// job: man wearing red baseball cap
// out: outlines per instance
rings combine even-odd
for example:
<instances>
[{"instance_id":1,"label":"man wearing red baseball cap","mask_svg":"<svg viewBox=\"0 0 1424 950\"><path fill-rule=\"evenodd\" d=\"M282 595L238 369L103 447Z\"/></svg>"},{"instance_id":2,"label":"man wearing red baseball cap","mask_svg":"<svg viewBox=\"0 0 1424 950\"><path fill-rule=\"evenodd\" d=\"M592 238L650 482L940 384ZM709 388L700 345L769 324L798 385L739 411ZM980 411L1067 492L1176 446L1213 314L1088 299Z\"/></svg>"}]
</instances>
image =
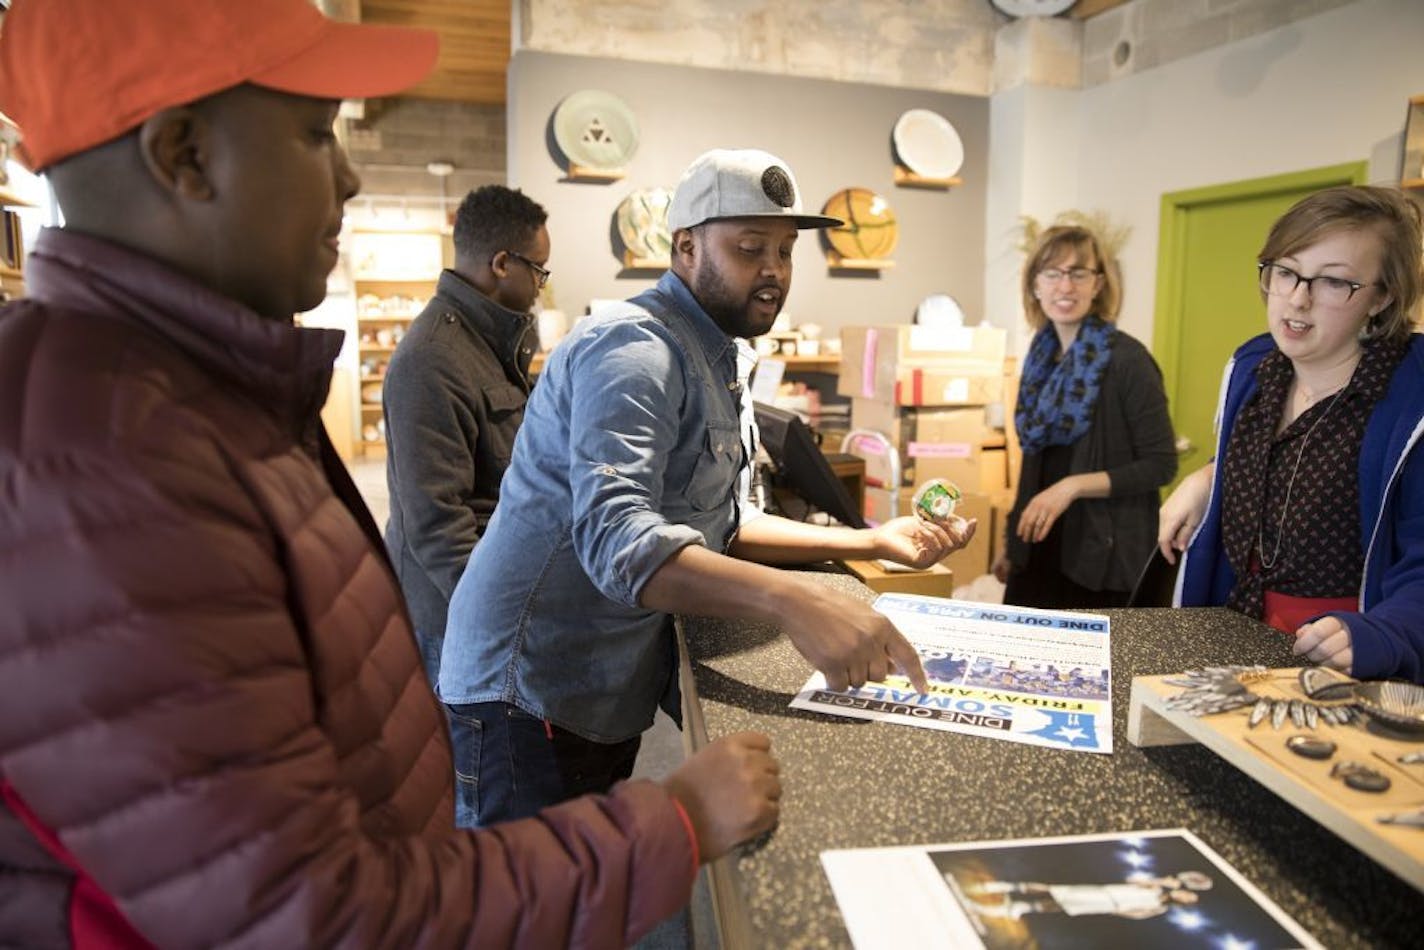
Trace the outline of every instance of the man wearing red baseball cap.
<instances>
[{"instance_id":1,"label":"man wearing red baseball cap","mask_svg":"<svg viewBox=\"0 0 1424 950\"><path fill-rule=\"evenodd\" d=\"M686 902L696 866L773 823L780 791L765 736L731 736L690 760L664 783L635 782L482 832L453 829L451 753L441 711L428 688L380 536L318 420L341 333L293 326L292 314L319 304L336 257L343 206L360 185L331 129L340 98L390 94L419 79L435 61L436 38L422 31L333 23L303 0L16 0L0 28L0 108L21 126L23 160L50 177L67 225L43 232L27 262L30 297L0 310L0 875L0 944L26 946L623 946Z\"/></svg>"}]
</instances>

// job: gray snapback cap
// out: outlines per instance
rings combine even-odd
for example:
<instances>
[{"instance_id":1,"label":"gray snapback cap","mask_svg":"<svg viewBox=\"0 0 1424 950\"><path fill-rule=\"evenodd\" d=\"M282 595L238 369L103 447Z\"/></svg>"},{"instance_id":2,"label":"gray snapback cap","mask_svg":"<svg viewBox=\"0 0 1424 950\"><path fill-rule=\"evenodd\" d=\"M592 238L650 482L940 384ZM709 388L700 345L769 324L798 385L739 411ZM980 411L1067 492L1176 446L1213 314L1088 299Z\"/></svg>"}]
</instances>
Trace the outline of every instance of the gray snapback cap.
<instances>
[{"instance_id":1,"label":"gray snapback cap","mask_svg":"<svg viewBox=\"0 0 1424 950\"><path fill-rule=\"evenodd\" d=\"M839 227L844 223L835 217L803 214L800 191L789 168L773 154L753 149L713 149L696 158L684 173L674 193L668 212L668 225L670 233L718 219L754 217L790 217L798 229Z\"/></svg>"}]
</instances>

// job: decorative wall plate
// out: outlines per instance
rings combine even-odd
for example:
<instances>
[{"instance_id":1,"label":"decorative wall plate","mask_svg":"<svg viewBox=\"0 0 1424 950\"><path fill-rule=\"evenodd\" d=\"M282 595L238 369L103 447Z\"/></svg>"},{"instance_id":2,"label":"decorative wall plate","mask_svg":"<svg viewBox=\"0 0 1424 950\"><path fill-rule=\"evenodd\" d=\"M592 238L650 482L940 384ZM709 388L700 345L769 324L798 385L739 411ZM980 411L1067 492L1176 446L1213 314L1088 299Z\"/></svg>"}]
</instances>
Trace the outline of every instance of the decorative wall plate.
<instances>
[{"instance_id":1,"label":"decorative wall plate","mask_svg":"<svg viewBox=\"0 0 1424 950\"><path fill-rule=\"evenodd\" d=\"M932 294L922 300L916 310L915 323L922 326L939 327L962 327L965 323L965 317L962 309L955 298L947 294Z\"/></svg>"},{"instance_id":2,"label":"decorative wall plate","mask_svg":"<svg viewBox=\"0 0 1424 950\"><path fill-rule=\"evenodd\" d=\"M1035 16L1055 16L1065 11L1072 6L1075 0L992 0L994 6L1004 13L1014 17Z\"/></svg>"},{"instance_id":3,"label":"decorative wall plate","mask_svg":"<svg viewBox=\"0 0 1424 950\"><path fill-rule=\"evenodd\" d=\"M884 198L871 190L863 188L848 188L834 194L825 204L821 213L841 219L844 223L841 227L830 229L825 232L830 245L842 258L867 260L886 259L894 249L898 239L898 226L895 212Z\"/></svg>"},{"instance_id":4,"label":"decorative wall plate","mask_svg":"<svg viewBox=\"0 0 1424 950\"><path fill-rule=\"evenodd\" d=\"M639 143L639 131L635 115L626 103L611 93L600 90L581 90L566 97L556 109L553 118L553 130L556 143L570 163L594 170L622 169L635 153Z\"/></svg>"},{"instance_id":5,"label":"decorative wall plate","mask_svg":"<svg viewBox=\"0 0 1424 950\"><path fill-rule=\"evenodd\" d=\"M895 124L892 136L898 159L914 173L926 178L944 179L953 177L963 165L964 153L962 141L951 123L938 113L925 109L911 109L902 114Z\"/></svg>"},{"instance_id":6,"label":"decorative wall plate","mask_svg":"<svg viewBox=\"0 0 1424 950\"><path fill-rule=\"evenodd\" d=\"M619 205L616 211L616 221L619 233L626 247L637 259L664 259L670 255L671 237L667 222L667 215L673 192L665 188L656 187L632 191Z\"/></svg>"}]
</instances>

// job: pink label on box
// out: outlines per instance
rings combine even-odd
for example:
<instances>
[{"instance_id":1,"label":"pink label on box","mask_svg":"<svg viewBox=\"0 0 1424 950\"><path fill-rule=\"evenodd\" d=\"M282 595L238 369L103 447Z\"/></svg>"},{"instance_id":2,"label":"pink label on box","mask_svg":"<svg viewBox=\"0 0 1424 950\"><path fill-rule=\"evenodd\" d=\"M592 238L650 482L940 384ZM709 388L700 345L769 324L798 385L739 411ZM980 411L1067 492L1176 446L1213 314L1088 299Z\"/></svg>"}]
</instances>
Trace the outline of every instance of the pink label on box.
<instances>
[{"instance_id":1,"label":"pink label on box","mask_svg":"<svg viewBox=\"0 0 1424 950\"><path fill-rule=\"evenodd\" d=\"M875 370L878 347L878 331L874 328L867 328L865 336L862 365L861 396L868 398L875 396Z\"/></svg>"},{"instance_id":2,"label":"pink label on box","mask_svg":"<svg viewBox=\"0 0 1424 950\"><path fill-rule=\"evenodd\" d=\"M949 458L962 459L971 457L974 446L970 443L944 443L910 442L906 453L913 458Z\"/></svg>"},{"instance_id":3,"label":"pink label on box","mask_svg":"<svg viewBox=\"0 0 1424 950\"><path fill-rule=\"evenodd\" d=\"M862 436L858 436L853 440L851 448L853 452L861 452L878 457L886 455L885 444L880 440Z\"/></svg>"}]
</instances>

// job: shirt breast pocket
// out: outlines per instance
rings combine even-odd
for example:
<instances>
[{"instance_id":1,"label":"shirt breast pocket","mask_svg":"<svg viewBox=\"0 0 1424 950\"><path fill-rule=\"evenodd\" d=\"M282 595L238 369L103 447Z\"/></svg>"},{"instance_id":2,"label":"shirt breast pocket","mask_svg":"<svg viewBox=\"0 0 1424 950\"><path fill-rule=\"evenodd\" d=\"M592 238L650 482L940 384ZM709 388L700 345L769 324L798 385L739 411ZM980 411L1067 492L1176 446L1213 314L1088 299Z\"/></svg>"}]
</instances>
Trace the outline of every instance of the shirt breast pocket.
<instances>
[{"instance_id":1,"label":"shirt breast pocket","mask_svg":"<svg viewBox=\"0 0 1424 950\"><path fill-rule=\"evenodd\" d=\"M733 490L742 459L742 447L737 423L709 422L703 447L690 478L687 491L687 500L692 507L700 511L712 511L728 500Z\"/></svg>"},{"instance_id":2,"label":"shirt breast pocket","mask_svg":"<svg viewBox=\"0 0 1424 950\"><path fill-rule=\"evenodd\" d=\"M492 420L502 422L518 413L522 413L526 400L525 394L519 387L508 384L496 384L484 388L482 392L488 414Z\"/></svg>"}]
</instances>

